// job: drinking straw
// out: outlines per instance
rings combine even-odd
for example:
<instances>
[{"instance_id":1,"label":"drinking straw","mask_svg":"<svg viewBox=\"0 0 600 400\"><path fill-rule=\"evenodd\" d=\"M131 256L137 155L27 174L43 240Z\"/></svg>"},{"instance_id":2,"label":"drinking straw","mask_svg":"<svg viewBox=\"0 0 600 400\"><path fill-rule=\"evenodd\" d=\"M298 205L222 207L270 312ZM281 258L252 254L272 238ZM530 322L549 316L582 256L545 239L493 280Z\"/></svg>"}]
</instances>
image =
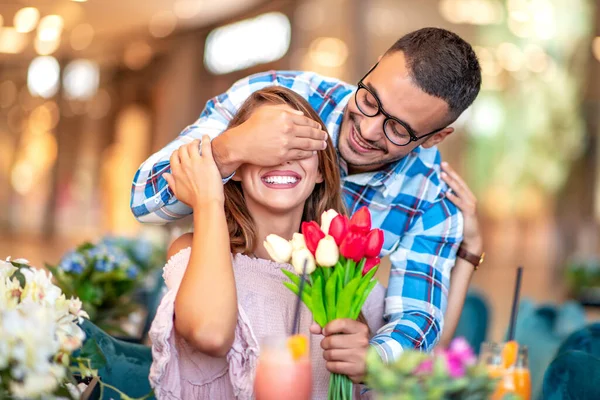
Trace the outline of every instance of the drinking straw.
<instances>
[{"instance_id":1,"label":"drinking straw","mask_svg":"<svg viewBox=\"0 0 600 400\"><path fill-rule=\"evenodd\" d=\"M308 260L305 259L303 267L303 271L300 280L299 288L298 292L298 296L296 300L295 308L294 317L291 335L299 334L299 322L300 312L301 298L305 282L305 278L307 267Z\"/></svg>"},{"instance_id":2,"label":"drinking straw","mask_svg":"<svg viewBox=\"0 0 600 400\"><path fill-rule=\"evenodd\" d=\"M518 312L518 308L521 286L523 269L522 265L517 268L517 274L514 293L513 297L511 314L509 328L509 335L508 340L513 342L515 335L516 321Z\"/></svg>"}]
</instances>

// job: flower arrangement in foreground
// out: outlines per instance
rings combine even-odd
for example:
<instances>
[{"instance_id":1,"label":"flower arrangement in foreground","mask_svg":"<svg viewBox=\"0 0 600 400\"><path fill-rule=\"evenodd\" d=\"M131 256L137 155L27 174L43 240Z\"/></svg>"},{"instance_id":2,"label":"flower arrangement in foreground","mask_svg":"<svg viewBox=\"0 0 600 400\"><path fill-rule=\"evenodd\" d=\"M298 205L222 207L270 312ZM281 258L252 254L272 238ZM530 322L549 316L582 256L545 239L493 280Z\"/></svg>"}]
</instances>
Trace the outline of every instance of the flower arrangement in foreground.
<instances>
[{"instance_id":1,"label":"flower arrangement in foreground","mask_svg":"<svg viewBox=\"0 0 600 400\"><path fill-rule=\"evenodd\" d=\"M145 280L155 268L163 265L165 256L163 248L143 238L106 237L97 244L85 243L65 254L57 266L49 265L45 266L53 273L58 286L64 291L67 296L74 296L80 298L90 318L97 326L111 334L125 334L121 326L122 320L141 307L131 299L135 290L141 288Z\"/></svg>"},{"instance_id":2,"label":"flower arrangement in foreground","mask_svg":"<svg viewBox=\"0 0 600 400\"><path fill-rule=\"evenodd\" d=\"M415 350L405 350L399 358L392 364L385 364L374 349L370 350L367 357L367 376L366 380L368 387L376 392L378 400L430 399L467 399L480 400L489 399L494 392L497 384L497 380L489 376L485 366L476 364L476 356L464 338L456 338L447 350L436 350L432 353L425 353Z\"/></svg>"},{"instance_id":3,"label":"flower arrangement in foreground","mask_svg":"<svg viewBox=\"0 0 600 400\"><path fill-rule=\"evenodd\" d=\"M333 320L343 318L356 320L370 292L377 283L373 278L380 262L378 257L383 245L383 232L379 229L371 229L371 216L367 207L362 207L350 219L330 209L322 214L320 227L315 221L301 223L301 233L295 233L290 242L276 235L267 236L264 245L274 261L284 263L291 262L297 275L282 269L290 281L283 284L300 297L312 314L315 321L322 327ZM352 382L346 375L332 374L330 380L328 400L352 399ZM300 281L305 263L307 279L300 294Z\"/></svg>"},{"instance_id":4,"label":"flower arrangement in foreground","mask_svg":"<svg viewBox=\"0 0 600 400\"><path fill-rule=\"evenodd\" d=\"M54 394L71 398L65 386L73 372L88 376L92 374L84 359L72 357L72 353L82 347L85 334L79 326L83 319L88 317L86 312L82 310L82 302L76 298L67 299L60 289L52 283L52 275L40 270L29 267L26 260L19 259L11 262L10 258L5 261L0 261L0 398L10 397L31 399Z\"/></svg>"}]
</instances>

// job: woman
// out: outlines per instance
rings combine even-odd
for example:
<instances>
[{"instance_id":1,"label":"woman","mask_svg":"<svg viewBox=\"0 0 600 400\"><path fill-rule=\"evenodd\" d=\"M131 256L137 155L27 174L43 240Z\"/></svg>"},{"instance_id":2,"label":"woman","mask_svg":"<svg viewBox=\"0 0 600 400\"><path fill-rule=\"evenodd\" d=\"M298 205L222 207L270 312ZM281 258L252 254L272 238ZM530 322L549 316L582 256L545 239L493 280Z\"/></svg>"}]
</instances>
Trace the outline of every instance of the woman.
<instances>
[{"instance_id":1,"label":"woman","mask_svg":"<svg viewBox=\"0 0 600 400\"><path fill-rule=\"evenodd\" d=\"M329 209L343 211L340 189L340 180L335 151L329 139L326 148L307 159L269 168L246 164L239 168L231 181L224 185L213 159L209 137L204 137L199 155L196 141L177 150L170 160L173 173L179 177L176 182L171 175L166 178L176 197L194 209L194 233L181 236L170 247L164 275L169 290L162 301L150 332L153 345L153 362L150 379L157 398L180 399L243 399L252 397L252 382L258 354L259 340L267 336L288 334L296 298L283 284L284 276L279 269L293 270L290 265L272 262L262 244L265 237L271 232L289 240L299 229L302 221L318 220L322 212ZM277 87L270 87L253 93L230 123L230 129L246 121L259 107L284 107L300 117L313 119L315 128L325 129L317 114L304 99L288 89ZM318 336L311 336L311 356L313 371L313 399L326 399L329 378ZM363 310L372 333L383 325L384 288L376 285ZM301 331L309 336L312 319L309 311L303 307L300 320ZM368 330L365 326L363 343L368 343Z\"/></svg>"}]
</instances>

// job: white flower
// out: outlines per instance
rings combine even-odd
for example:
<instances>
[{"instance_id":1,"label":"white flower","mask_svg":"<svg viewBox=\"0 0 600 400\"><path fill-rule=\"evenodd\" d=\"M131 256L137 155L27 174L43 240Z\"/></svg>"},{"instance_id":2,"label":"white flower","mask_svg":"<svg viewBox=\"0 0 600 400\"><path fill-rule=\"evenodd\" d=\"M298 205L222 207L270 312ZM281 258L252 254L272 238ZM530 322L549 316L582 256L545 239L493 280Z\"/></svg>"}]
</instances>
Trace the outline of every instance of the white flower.
<instances>
[{"instance_id":1,"label":"white flower","mask_svg":"<svg viewBox=\"0 0 600 400\"><path fill-rule=\"evenodd\" d=\"M335 266L339 258L339 250L334 238L328 235L319 241L316 251L315 255L317 264L324 267L330 267Z\"/></svg>"},{"instance_id":2,"label":"white flower","mask_svg":"<svg viewBox=\"0 0 600 400\"><path fill-rule=\"evenodd\" d=\"M331 209L322 213L321 218L321 229L327 236L331 222L335 217L339 215L335 210Z\"/></svg>"},{"instance_id":3,"label":"white flower","mask_svg":"<svg viewBox=\"0 0 600 400\"><path fill-rule=\"evenodd\" d=\"M316 268L315 260L312 254L309 250L305 248L306 249L302 249L294 251L292 255L292 264L296 273L299 275L302 275L305 261L307 262L306 270L306 274L312 273Z\"/></svg>"},{"instance_id":4,"label":"white flower","mask_svg":"<svg viewBox=\"0 0 600 400\"><path fill-rule=\"evenodd\" d=\"M66 377L67 365L71 352L81 347L86 335L77 323L81 318L87 316L79 299L74 298L67 300L59 288L52 283L52 276L43 270L39 270L29 267L16 268L8 262L0 261L0 371L9 381L1 384L9 388L12 397L25 399L38 398L53 392L59 384L63 384ZM26 279L22 286L18 279L10 277L18 269ZM24 264L27 260L16 260L15 263Z\"/></svg>"},{"instance_id":5,"label":"white flower","mask_svg":"<svg viewBox=\"0 0 600 400\"><path fill-rule=\"evenodd\" d=\"M304 236L300 233L294 233L291 242L292 247L293 251L294 251L307 248Z\"/></svg>"},{"instance_id":6,"label":"white flower","mask_svg":"<svg viewBox=\"0 0 600 400\"><path fill-rule=\"evenodd\" d=\"M13 275L13 274L18 268L13 266L10 262L2 261L0 259L0 279L3 281L7 278Z\"/></svg>"},{"instance_id":7,"label":"white flower","mask_svg":"<svg viewBox=\"0 0 600 400\"><path fill-rule=\"evenodd\" d=\"M22 383L11 382L10 389L12 393L16 398L27 399L36 398L43 394L51 393L58 387L58 382L55 376L50 373L31 376L26 376Z\"/></svg>"},{"instance_id":8,"label":"white flower","mask_svg":"<svg viewBox=\"0 0 600 400\"><path fill-rule=\"evenodd\" d=\"M61 294L61 290L51 282L52 277L51 273L47 273L44 270L31 268L22 268L21 273L25 276L26 282L22 296L22 301L29 299L32 301L36 302L40 301L48 305L54 305Z\"/></svg>"},{"instance_id":9,"label":"white flower","mask_svg":"<svg viewBox=\"0 0 600 400\"><path fill-rule=\"evenodd\" d=\"M292 252L292 246L289 241L278 236L274 234L269 234L263 244L270 256L275 262L284 263L289 262Z\"/></svg>"}]
</instances>

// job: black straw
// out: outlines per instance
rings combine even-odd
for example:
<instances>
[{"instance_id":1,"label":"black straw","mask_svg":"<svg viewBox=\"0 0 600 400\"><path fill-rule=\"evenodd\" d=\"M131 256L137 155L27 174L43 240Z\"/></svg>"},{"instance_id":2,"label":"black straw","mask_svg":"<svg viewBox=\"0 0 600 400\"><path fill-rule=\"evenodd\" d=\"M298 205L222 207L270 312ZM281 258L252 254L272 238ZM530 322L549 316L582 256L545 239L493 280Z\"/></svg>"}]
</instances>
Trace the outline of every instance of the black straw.
<instances>
[{"instance_id":1,"label":"black straw","mask_svg":"<svg viewBox=\"0 0 600 400\"><path fill-rule=\"evenodd\" d=\"M509 335L508 340L510 341L514 340L515 335L516 323L517 318L519 301L521 286L523 267L519 266L517 269L517 274L513 299L509 328Z\"/></svg>"},{"instance_id":2,"label":"black straw","mask_svg":"<svg viewBox=\"0 0 600 400\"><path fill-rule=\"evenodd\" d=\"M298 295L296 302L295 309L294 317L291 335L299 334L299 323L300 311L301 299L305 282L305 278L307 267L308 260L305 259L303 267L303 271L300 280Z\"/></svg>"}]
</instances>

